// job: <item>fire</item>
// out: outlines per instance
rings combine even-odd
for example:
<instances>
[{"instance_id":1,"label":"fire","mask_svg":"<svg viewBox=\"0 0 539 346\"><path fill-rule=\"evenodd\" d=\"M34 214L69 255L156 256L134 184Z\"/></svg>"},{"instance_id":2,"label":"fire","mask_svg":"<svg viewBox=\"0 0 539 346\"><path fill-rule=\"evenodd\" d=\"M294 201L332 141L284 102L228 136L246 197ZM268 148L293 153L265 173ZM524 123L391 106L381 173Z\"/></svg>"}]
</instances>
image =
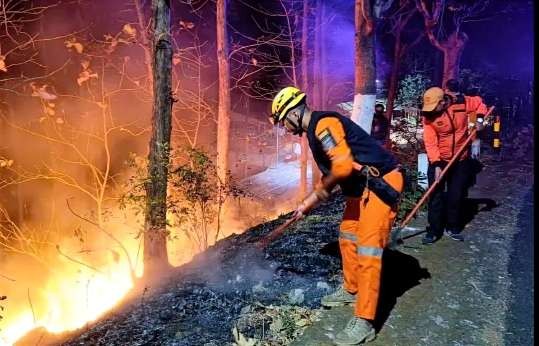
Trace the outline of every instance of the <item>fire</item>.
<instances>
[{"instance_id":1,"label":"fire","mask_svg":"<svg viewBox=\"0 0 539 346\"><path fill-rule=\"evenodd\" d=\"M89 265L85 267L67 258L55 254L54 267L50 274L45 275L46 280L40 281L38 276L27 274L25 278L12 283L12 287L7 289L8 298L4 304L4 319L0 324L0 345L12 345L32 330L42 327L51 333L57 334L78 329L99 318L117 305L133 286L130 267L124 252L113 245L110 240L103 235L91 241L95 245L101 245L103 249L88 252L85 257L81 255L76 243L64 240L61 247L63 252ZM190 261L198 250L181 231L169 242L168 248L170 264L177 266ZM117 231L120 227L117 223L115 227L118 237L134 262L136 276L141 277L143 270L141 261L142 253L140 239L135 239L132 228ZM248 225L242 222L228 219L223 222L225 231L220 238L225 237L233 233L241 233ZM32 265L26 261L22 267L16 263L10 266L13 272L23 271ZM264 219L274 217L283 212L284 205L278 210L267 210ZM0 291L3 295L4 287Z\"/></svg>"},{"instance_id":2,"label":"fire","mask_svg":"<svg viewBox=\"0 0 539 346\"><path fill-rule=\"evenodd\" d=\"M102 232L98 231L88 238L87 243L82 244L76 239L64 236L58 240L59 248L53 247L40 258L41 262L32 261L27 257L15 255L8 257L9 261L2 264L2 273L13 279L6 286L2 280L0 292L8 298L1 303L5 308L2 314L4 318L0 323L0 345L12 345L32 330L42 327L49 332L55 334L78 329L95 320L111 309L115 307L134 285L132 278L132 267L135 275L140 277L143 273L141 239L135 237L136 229L121 222L125 217L120 218L118 214L107 226L113 230L120 243L115 242Z\"/></svg>"},{"instance_id":3,"label":"fire","mask_svg":"<svg viewBox=\"0 0 539 346\"><path fill-rule=\"evenodd\" d=\"M62 268L53 274L45 283L35 283L27 291L14 296L8 296L5 313L5 321L1 324L0 345L11 345L31 330L41 327L52 333L59 333L80 328L89 322L94 321L117 304L133 286L129 268L127 261L111 261L102 267L99 272L89 268L85 268L75 263L69 263L64 259L63 263L56 264ZM14 305L12 310L11 300L16 298L18 304ZM26 305L19 302L26 297ZM141 274L142 268L140 268L137 275Z\"/></svg>"},{"instance_id":4,"label":"fire","mask_svg":"<svg viewBox=\"0 0 539 346\"><path fill-rule=\"evenodd\" d=\"M2 332L2 337L0 341L4 344L11 345L32 329L42 327L53 333L60 333L67 330L72 330L82 327L87 323L95 320L105 312L113 308L116 304L128 291L133 286L127 270L118 270L115 274L102 277L95 275L84 275L79 280L73 281L74 277L64 279L60 281L49 282L40 292L42 297L36 304L34 311L29 307L14 317L9 316L6 321L12 321Z\"/></svg>"}]
</instances>

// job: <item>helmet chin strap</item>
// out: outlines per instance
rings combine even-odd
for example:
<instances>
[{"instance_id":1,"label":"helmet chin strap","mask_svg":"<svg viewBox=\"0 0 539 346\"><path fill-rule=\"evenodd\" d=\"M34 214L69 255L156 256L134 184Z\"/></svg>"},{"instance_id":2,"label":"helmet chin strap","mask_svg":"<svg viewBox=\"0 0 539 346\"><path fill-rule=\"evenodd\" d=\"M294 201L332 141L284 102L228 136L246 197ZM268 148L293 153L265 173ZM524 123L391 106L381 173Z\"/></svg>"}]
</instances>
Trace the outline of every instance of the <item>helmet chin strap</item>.
<instances>
[{"instance_id":1,"label":"helmet chin strap","mask_svg":"<svg viewBox=\"0 0 539 346\"><path fill-rule=\"evenodd\" d=\"M299 116L294 117L299 122L295 123L289 119L290 123L294 126L294 129L292 133L293 135L297 135L301 137L304 132L302 125L303 118L305 110L305 105L301 105L301 109L297 108L298 109L294 111L295 113L299 112Z\"/></svg>"}]
</instances>

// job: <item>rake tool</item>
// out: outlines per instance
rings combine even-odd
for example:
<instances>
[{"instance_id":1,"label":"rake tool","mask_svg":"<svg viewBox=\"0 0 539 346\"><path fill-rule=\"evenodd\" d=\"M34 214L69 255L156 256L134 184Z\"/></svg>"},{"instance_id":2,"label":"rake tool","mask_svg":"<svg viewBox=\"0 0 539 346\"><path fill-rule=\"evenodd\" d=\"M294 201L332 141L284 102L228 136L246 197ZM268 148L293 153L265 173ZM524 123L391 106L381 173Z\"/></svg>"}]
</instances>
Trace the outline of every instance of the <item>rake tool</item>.
<instances>
[{"instance_id":1,"label":"rake tool","mask_svg":"<svg viewBox=\"0 0 539 346\"><path fill-rule=\"evenodd\" d=\"M258 248L262 249L266 248L269 243L278 238L283 234L286 229L296 222L300 220L301 219L297 217L293 217L289 219L284 223L272 231L256 244Z\"/></svg>"},{"instance_id":2,"label":"rake tool","mask_svg":"<svg viewBox=\"0 0 539 346\"><path fill-rule=\"evenodd\" d=\"M439 177L428 189L424 194L421 199L417 202L415 206L408 214L398 227L394 227L391 233L389 248L394 250L402 240L399 235L402 231L415 215L420 208L427 199L442 180L446 173L448 171L471 142L473 140L474 136L478 129L474 127L471 131L468 137L465 142L453 157L442 171ZM485 116L485 120L489 117L493 110L494 106L490 107L490 108Z\"/></svg>"}]
</instances>

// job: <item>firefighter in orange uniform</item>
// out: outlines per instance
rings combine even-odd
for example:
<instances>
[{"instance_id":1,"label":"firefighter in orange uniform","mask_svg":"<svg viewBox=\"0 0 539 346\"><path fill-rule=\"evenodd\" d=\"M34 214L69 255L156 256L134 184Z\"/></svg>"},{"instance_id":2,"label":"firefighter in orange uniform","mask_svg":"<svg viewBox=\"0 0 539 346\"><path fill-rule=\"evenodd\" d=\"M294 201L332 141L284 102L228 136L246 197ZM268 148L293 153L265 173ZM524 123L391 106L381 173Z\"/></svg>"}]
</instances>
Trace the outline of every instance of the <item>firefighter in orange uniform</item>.
<instances>
[{"instance_id":1,"label":"firefighter in orange uniform","mask_svg":"<svg viewBox=\"0 0 539 346\"><path fill-rule=\"evenodd\" d=\"M455 98L445 93L441 88L433 87L425 91L423 98L423 137L429 163L427 174L429 186L439 179L441 172L459 149L463 146L468 136L470 126L469 122L471 113L475 113L475 122L471 126L476 126L478 131L482 130L483 119L487 109L480 97L471 97L460 95ZM471 167L469 159L470 154L468 147L449 170L443 180L430 196L428 204L428 218L429 226L425 235L421 241L426 245L431 244L440 238L444 233L454 240L463 241L462 229L461 210L464 198L470 181ZM444 188L447 187L447 192L444 196Z\"/></svg>"},{"instance_id":2,"label":"firefighter in orange uniform","mask_svg":"<svg viewBox=\"0 0 539 346\"><path fill-rule=\"evenodd\" d=\"M273 99L271 120L274 124L283 126L290 132L297 135L306 134L312 154L323 175L322 179L315 189L300 205L294 213L293 217L300 218L320 202L327 199L335 186L339 185L346 199L346 204L340 229L339 242L343 264L344 284L333 293L323 297L321 303L325 306L336 306L355 303L354 315L350 320L345 329L336 335L335 342L339 345L353 345L375 339L375 331L372 325L378 304L383 251L389 240L389 234L396 215L399 200L403 187L403 175L397 160L360 127L349 119L336 112L324 111L313 111L306 105L306 94L294 87L285 87Z\"/></svg>"}]
</instances>

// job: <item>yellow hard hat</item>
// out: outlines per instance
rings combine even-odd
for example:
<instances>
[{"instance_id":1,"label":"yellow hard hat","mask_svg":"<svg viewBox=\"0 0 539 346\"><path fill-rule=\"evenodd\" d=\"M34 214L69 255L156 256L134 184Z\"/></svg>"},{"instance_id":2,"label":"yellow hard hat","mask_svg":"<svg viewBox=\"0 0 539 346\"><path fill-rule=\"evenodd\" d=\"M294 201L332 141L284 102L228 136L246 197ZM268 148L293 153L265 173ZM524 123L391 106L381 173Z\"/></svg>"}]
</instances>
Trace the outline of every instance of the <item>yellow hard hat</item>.
<instances>
[{"instance_id":1,"label":"yellow hard hat","mask_svg":"<svg viewBox=\"0 0 539 346\"><path fill-rule=\"evenodd\" d=\"M295 87L289 86L281 90L274 98L272 103L271 118L274 124L276 124L284 118L290 110L294 108L298 105L305 100L306 96L301 90Z\"/></svg>"},{"instance_id":2,"label":"yellow hard hat","mask_svg":"<svg viewBox=\"0 0 539 346\"><path fill-rule=\"evenodd\" d=\"M428 89L424 92L423 99L423 106L422 111L428 112L433 111L441 100L443 100L444 95L444 91L441 88L437 87L432 87Z\"/></svg>"}]
</instances>

